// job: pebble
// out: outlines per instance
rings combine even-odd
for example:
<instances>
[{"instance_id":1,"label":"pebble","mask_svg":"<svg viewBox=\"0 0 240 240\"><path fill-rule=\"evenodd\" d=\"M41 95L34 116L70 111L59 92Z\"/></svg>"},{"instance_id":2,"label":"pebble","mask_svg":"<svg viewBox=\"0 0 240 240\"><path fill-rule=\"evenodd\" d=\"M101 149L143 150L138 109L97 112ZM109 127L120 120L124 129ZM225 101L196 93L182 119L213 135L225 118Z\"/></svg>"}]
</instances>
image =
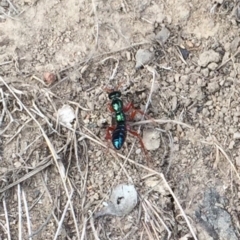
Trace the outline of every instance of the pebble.
<instances>
[{"instance_id":1,"label":"pebble","mask_svg":"<svg viewBox=\"0 0 240 240\"><path fill-rule=\"evenodd\" d=\"M208 117L210 114L209 110L206 108L205 107L202 111L203 116Z\"/></svg>"},{"instance_id":2,"label":"pebble","mask_svg":"<svg viewBox=\"0 0 240 240\"><path fill-rule=\"evenodd\" d=\"M214 51L215 50L208 50L200 54L198 62L198 65L202 67L206 67L209 63L214 62L219 62L221 58L219 53Z\"/></svg>"},{"instance_id":3,"label":"pebble","mask_svg":"<svg viewBox=\"0 0 240 240\"><path fill-rule=\"evenodd\" d=\"M208 91L211 93L213 93L219 90L220 87L218 83L216 82L210 82L207 87Z\"/></svg>"},{"instance_id":4,"label":"pebble","mask_svg":"<svg viewBox=\"0 0 240 240\"><path fill-rule=\"evenodd\" d=\"M230 46L230 50L233 55L237 50L240 43L240 37L238 36L236 37L235 38L231 43Z\"/></svg>"},{"instance_id":5,"label":"pebble","mask_svg":"<svg viewBox=\"0 0 240 240\"><path fill-rule=\"evenodd\" d=\"M146 149L149 150L155 150L159 148L160 146L160 132L156 130L152 129L145 129L143 132L143 136L142 140Z\"/></svg>"},{"instance_id":6,"label":"pebble","mask_svg":"<svg viewBox=\"0 0 240 240\"><path fill-rule=\"evenodd\" d=\"M126 53L127 61L131 61L132 60L131 55L131 54L128 50Z\"/></svg>"},{"instance_id":7,"label":"pebble","mask_svg":"<svg viewBox=\"0 0 240 240\"><path fill-rule=\"evenodd\" d=\"M172 111L175 111L177 107L177 97L175 96L173 96L172 101Z\"/></svg>"},{"instance_id":8,"label":"pebble","mask_svg":"<svg viewBox=\"0 0 240 240\"><path fill-rule=\"evenodd\" d=\"M221 112L225 114L229 111L228 110L226 107L222 107Z\"/></svg>"},{"instance_id":9,"label":"pebble","mask_svg":"<svg viewBox=\"0 0 240 240\"><path fill-rule=\"evenodd\" d=\"M136 63L135 68L138 69L143 66L147 64L153 59L154 55L154 53L149 51L148 49L139 49L136 54L135 59L136 57Z\"/></svg>"},{"instance_id":10,"label":"pebble","mask_svg":"<svg viewBox=\"0 0 240 240\"><path fill-rule=\"evenodd\" d=\"M157 41L162 45L167 41L170 35L170 31L165 27L163 27L160 32L157 33L156 37L156 41Z\"/></svg>"},{"instance_id":11,"label":"pebble","mask_svg":"<svg viewBox=\"0 0 240 240\"><path fill-rule=\"evenodd\" d=\"M233 118L233 122L236 123L238 123L239 120L238 117L234 116Z\"/></svg>"},{"instance_id":12,"label":"pebble","mask_svg":"<svg viewBox=\"0 0 240 240\"><path fill-rule=\"evenodd\" d=\"M235 142L233 141L231 141L228 148L231 149L233 149Z\"/></svg>"},{"instance_id":13,"label":"pebble","mask_svg":"<svg viewBox=\"0 0 240 240\"><path fill-rule=\"evenodd\" d=\"M204 77L208 77L209 73L209 69L207 68L203 68L205 69L201 69L203 70L201 71Z\"/></svg>"},{"instance_id":14,"label":"pebble","mask_svg":"<svg viewBox=\"0 0 240 240\"><path fill-rule=\"evenodd\" d=\"M240 156L236 157L236 164L239 168L240 166Z\"/></svg>"},{"instance_id":15,"label":"pebble","mask_svg":"<svg viewBox=\"0 0 240 240\"><path fill-rule=\"evenodd\" d=\"M138 156L141 152L141 149L139 148L137 150L136 148L136 153Z\"/></svg>"},{"instance_id":16,"label":"pebble","mask_svg":"<svg viewBox=\"0 0 240 240\"><path fill-rule=\"evenodd\" d=\"M233 139L240 139L240 132L235 132L233 135Z\"/></svg>"},{"instance_id":17,"label":"pebble","mask_svg":"<svg viewBox=\"0 0 240 240\"><path fill-rule=\"evenodd\" d=\"M234 112L234 115L238 117L240 117L240 112L239 111L235 111L237 112Z\"/></svg>"},{"instance_id":18,"label":"pebble","mask_svg":"<svg viewBox=\"0 0 240 240\"><path fill-rule=\"evenodd\" d=\"M209 64L208 67L209 69L213 71L216 70L216 69L218 66L219 65L213 62Z\"/></svg>"}]
</instances>

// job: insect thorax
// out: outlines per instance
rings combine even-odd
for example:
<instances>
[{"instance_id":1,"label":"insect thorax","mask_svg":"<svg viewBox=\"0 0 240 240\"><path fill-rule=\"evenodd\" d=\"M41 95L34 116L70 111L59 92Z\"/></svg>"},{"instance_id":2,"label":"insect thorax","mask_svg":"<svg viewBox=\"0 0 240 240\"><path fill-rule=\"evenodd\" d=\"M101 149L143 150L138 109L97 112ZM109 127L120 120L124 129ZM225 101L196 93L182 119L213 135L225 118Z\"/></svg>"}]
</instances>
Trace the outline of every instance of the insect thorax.
<instances>
[{"instance_id":1,"label":"insect thorax","mask_svg":"<svg viewBox=\"0 0 240 240\"><path fill-rule=\"evenodd\" d=\"M118 124L120 122L125 122L126 118L124 113L122 112L117 112L115 115L115 118Z\"/></svg>"},{"instance_id":2,"label":"insect thorax","mask_svg":"<svg viewBox=\"0 0 240 240\"><path fill-rule=\"evenodd\" d=\"M123 103L121 99L117 98L113 99L111 104L113 109L115 112L119 112L123 111Z\"/></svg>"}]
</instances>

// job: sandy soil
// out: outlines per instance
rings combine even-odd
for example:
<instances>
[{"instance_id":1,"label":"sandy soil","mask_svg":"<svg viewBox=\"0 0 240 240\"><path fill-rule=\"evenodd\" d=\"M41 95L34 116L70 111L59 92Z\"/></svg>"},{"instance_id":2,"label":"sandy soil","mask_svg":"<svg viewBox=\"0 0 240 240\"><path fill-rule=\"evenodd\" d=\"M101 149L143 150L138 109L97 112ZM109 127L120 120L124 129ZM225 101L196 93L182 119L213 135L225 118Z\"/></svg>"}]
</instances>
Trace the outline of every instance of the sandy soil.
<instances>
[{"instance_id":1,"label":"sandy soil","mask_svg":"<svg viewBox=\"0 0 240 240\"><path fill-rule=\"evenodd\" d=\"M0 170L0 192L1 196L0 215L0 239L80 239L164 239L234 240L240 239L240 177L239 173L240 165L240 89L240 5L238 1L219 0L215 1L199 0L140 1L118 0L107 1L59 0L0 0ZM107 127L111 126L113 114L109 110L108 94L111 88L121 91L124 104L132 102L135 108L144 111L147 105L147 123L141 123L141 114L137 115L128 125L128 136L122 150L114 151L110 141L105 139ZM121 217L105 216L93 219L92 214L102 209L108 200L113 187L123 183L134 185L138 193L138 203L131 213ZM71 106L75 119L69 123L70 128L62 126L57 113L65 105ZM129 131L137 131L140 125L140 134L151 132L146 141L152 141L145 155L138 139L131 135ZM46 82L46 73L52 73L53 83ZM139 60L139 48L144 53Z\"/></svg>"}]
</instances>

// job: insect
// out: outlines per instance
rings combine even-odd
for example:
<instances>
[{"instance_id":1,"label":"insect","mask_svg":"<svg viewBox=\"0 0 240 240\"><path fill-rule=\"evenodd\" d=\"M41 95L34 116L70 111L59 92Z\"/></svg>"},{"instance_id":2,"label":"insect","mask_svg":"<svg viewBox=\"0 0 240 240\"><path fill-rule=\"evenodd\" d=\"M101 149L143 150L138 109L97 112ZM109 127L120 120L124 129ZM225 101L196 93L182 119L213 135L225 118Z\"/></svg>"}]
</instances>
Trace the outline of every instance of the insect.
<instances>
[{"instance_id":1,"label":"insect","mask_svg":"<svg viewBox=\"0 0 240 240\"><path fill-rule=\"evenodd\" d=\"M127 133L126 122L126 117L124 111L123 103L121 99L120 100L121 94L121 92L119 91L114 91L110 93L109 94L108 96L111 101L111 109L114 111L115 115L116 122L116 126L115 128L111 127L108 128L108 139L109 137L109 131L111 130L113 131L112 136L112 143L115 148L115 149L120 150L124 143L126 138Z\"/></svg>"},{"instance_id":2,"label":"insect","mask_svg":"<svg viewBox=\"0 0 240 240\"><path fill-rule=\"evenodd\" d=\"M135 136L139 139L141 145L144 150L144 151L146 155L146 150L140 136L137 132L131 131L127 126L127 119L125 113L132 109L131 113L128 117L130 120L134 118L137 112L141 113L142 115L144 114L142 111L134 109L133 104L129 102L125 107L121 99L121 92L119 91L111 91L108 96L111 101L110 108L111 111L114 112L115 116L116 124L115 126L108 127L107 132L106 139L111 139L113 145L116 150L120 150L122 147L125 141L128 132ZM112 136L110 133L112 130Z\"/></svg>"}]
</instances>

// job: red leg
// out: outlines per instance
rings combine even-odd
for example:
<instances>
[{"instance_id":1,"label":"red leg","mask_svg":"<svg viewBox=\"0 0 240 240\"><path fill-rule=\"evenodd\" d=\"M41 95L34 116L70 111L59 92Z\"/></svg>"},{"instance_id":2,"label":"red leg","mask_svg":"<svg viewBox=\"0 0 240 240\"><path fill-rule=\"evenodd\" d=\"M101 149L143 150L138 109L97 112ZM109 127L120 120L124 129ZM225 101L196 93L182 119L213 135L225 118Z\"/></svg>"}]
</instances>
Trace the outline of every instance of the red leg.
<instances>
[{"instance_id":1,"label":"red leg","mask_svg":"<svg viewBox=\"0 0 240 240\"><path fill-rule=\"evenodd\" d=\"M141 137L138 133L134 131L128 130L131 134L138 138L142 148L146 157L148 164L150 161L149 156L146 149L144 145Z\"/></svg>"},{"instance_id":2,"label":"red leg","mask_svg":"<svg viewBox=\"0 0 240 240\"><path fill-rule=\"evenodd\" d=\"M123 107L123 111L126 112L127 112L132 108L133 110L134 106L133 108L133 103L129 103Z\"/></svg>"},{"instance_id":3,"label":"red leg","mask_svg":"<svg viewBox=\"0 0 240 240\"><path fill-rule=\"evenodd\" d=\"M112 126L107 128L107 132L105 138L105 139L110 140L111 140L112 137L111 132L116 128ZM107 146L106 155L108 153L110 146L110 141L108 141Z\"/></svg>"},{"instance_id":4,"label":"red leg","mask_svg":"<svg viewBox=\"0 0 240 240\"><path fill-rule=\"evenodd\" d=\"M150 119L150 117L149 117L145 114L144 113L144 112L138 109L135 109L132 103L129 103L123 107L123 111L126 112L127 112L131 109L132 110L129 116L129 119L127 120L132 121L135 117L137 113L138 113L147 118L148 119Z\"/></svg>"},{"instance_id":5,"label":"red leg","mask_svg":"<svg viewBox=\"0 0 240 240\"><path fill-rule=\"evenodd\" d=\"M145 115L143 111L137 109L133 109L129 117L130 121L134 119L137 113L142 114L140 115L147 117L145 118L150 118L146 115Z\"/></svg>"},{"instance_id":6,"label":"red leg","mask_svg":"<svg viewBox=\"0 0 240 240\"><path fill-rule=\"evenodd\" d=\"M108 108L110 112L114 112L114 111L111 104L109 102L108 104Z\"/></svg>"},{"instance_id":7,"label":"red leg","mask_svg":"<svg viewBox=\"0 0 240 240\"><path fill-rule=\"evenodd\" d=\"M105 139L110 140L112 137L110 132L111 132L116 128L112 126L113 127L109 127L108 126L106 135Z\"/></svg>"}]
</instances>

